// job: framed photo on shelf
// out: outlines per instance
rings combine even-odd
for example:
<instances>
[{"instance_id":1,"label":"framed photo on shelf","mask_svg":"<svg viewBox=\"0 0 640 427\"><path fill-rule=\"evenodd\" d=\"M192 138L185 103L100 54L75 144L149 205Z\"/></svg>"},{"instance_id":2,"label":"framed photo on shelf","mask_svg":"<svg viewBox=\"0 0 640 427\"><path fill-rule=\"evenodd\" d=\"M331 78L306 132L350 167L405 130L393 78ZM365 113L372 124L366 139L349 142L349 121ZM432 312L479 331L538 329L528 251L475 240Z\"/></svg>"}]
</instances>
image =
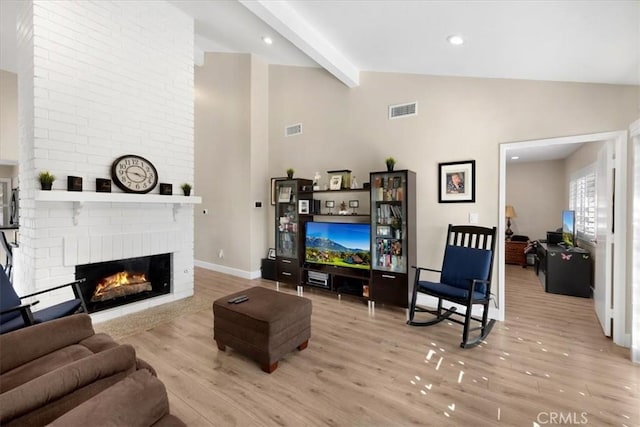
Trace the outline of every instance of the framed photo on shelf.
<instances>
[{"instance_id":1,"label":"framed photo on shelf","mask_svg":"<svg viewBox=\"0 0 640 427\"><path fill-rule=\"evenodd\" d=\"M342 175L335 175L331 177L330 182L330 190L340 190L342 181Z\"/></svg>"},{"instance_id":2,"label":"framed photo on shelf","mask_svg":"<svg viewBox=\"0 0 640 427\"><path fill-rule=\"evenodd\" d=\"M298 203L298 213L301 214L308 214L310 213L309 206L309 200L299 200Z\"/></svg>"},{"instance_id":3,"label":"framed photo on shelf","mask_svg":"<svg viewBox=\"0 0 640 427\"><path fill-rule=\"evenodd\" d=\"M376 230L376 234L377 236L386 237L390 237L391 235L391 227L387 225L378 225Z\"/></svg>"},{"instance_id":4,"label":"framed photo on shelf","mask_svg":"<svg viewBox=\"0 0 640 427\"><path fill-rule=\"evenodd\" d=\"M475 160L464 161L443 163L439 163L439 185L438 189L439 203L475 203Z\"/></svg>"},{"instance_id":5,"label":"framed photo on shelf","mask_svg":"<svg viewBox=\"0 0 640 427\"><path fill-rule=\"evenodd\" d=\"M326 202L325 200L325 207L328 208L334 208L335 206L335 201L331 200L327 200Z\"/></svg>"},{"instance_id":6,"label":"framed photo on shelf","mask_svg":"<svg viewBox=\"0 0 640 427\"><path fill-rule=\"evenodd\" d=\"M352 208L358 208L359 206L359 200L350 200L349 203L349 207Z\"/></svg>"},{"instance_id":7,"label":"framed photo on shelf","mask_svg":"<svg viewBox=\"0 0 640 427\"><path fill-rule=\"evenodd\" d=\"M281 203L287 203L291 201L292 188L283 186L284 187L280 187L278 197L278 202Z\"/></svg>"},{"instance_id":8,"label":"framed photo on shelf","mask_svg":"<svg viewBox=\"0 0 640 427\"><path fill-rule=\"evenodd\" d=\"M268 250L268 254L267 258L273 260L277 259L276 258L276 249L274 248L269 248Z\"/></svg>"},{"instance_id":9,"label":"framed photo on shelf","mask_svg":"<svg viewBox=\"0 0 640 427\"><path fill-rule=\"evenodd\" d=\"M270 192L271 200L271 205L275 205L276 203L276 196L277 198L276 191L276 181L280 180L284 180L287 178L283 177L274 177L276 178L271 178L271 194Z\"/></svg>"}]
</instances>

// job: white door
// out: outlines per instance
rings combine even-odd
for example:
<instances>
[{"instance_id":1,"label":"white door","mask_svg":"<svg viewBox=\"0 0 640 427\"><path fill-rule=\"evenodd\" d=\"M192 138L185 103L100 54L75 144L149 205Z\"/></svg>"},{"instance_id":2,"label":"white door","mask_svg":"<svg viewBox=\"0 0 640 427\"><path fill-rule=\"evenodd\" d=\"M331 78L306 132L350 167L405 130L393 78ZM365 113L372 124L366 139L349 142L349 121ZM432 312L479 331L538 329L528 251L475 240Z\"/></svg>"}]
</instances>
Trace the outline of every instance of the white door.
<instances>
[{"instance_id":1,"label":"white door","mask_svg":"<svg viewBox=\"0 0 640 427\"><path fill-rule=\"evenodd\" d=\"M612 247L613 241L611 221L612 216L613 174L612 160L613 156L613 145L612 141L607 141L598 154L596 169L596 189L597 209L596 213L597 221L595 248L594 281L594 304L596 313L605 335L611 337L611 323L613 315L612 304Z\"/></svg>"}]
</instances>

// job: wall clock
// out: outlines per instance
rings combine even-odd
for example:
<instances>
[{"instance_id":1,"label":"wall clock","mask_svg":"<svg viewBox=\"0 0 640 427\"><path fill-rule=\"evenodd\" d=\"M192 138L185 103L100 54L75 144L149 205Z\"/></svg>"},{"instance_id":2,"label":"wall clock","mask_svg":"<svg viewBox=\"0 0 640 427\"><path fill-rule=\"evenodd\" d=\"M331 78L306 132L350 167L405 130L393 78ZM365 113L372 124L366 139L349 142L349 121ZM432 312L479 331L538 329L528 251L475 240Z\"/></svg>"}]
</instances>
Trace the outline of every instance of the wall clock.
<instances>
[{"instance_id":1,"label":"wall clock","mask_svg":"<svg viewBox=\"0 0 640 427\"><path fill-rule=\"evenodd\" d=\"M114 183L125 192L144 194L149 192L155 188L158 182L158 176L157 171L151 162L140 156L128 154L118 158L112 163L111 174Z\"/></svg>"}]
</instances>

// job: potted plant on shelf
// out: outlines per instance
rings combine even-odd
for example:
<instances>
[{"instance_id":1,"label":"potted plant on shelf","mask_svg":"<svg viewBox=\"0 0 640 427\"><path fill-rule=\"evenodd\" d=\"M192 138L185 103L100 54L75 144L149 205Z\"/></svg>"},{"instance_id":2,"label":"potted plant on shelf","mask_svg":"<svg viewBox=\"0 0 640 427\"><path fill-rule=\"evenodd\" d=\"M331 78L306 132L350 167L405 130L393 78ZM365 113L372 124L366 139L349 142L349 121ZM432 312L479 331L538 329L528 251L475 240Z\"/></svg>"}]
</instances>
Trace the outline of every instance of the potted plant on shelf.
<instances>
[{"instance_id":1,"label":"potted plant on shelf","mask_svg":"<svg viewBox=\"0 0 640 427\"><path fill-rule=\"evenodd\" d=\"M190 184L186 183L184 183L183 185L182 183L181 189L182 189L185 196L190 196L191 191L192 187Z\"/></svg>"},{"instance_id":2,"label":"potted plant on shelf","mask_svg":"<svg viewBox=\"0 0 640 427\"><path fill-rule=\"evenodd\" d=\"M52 184L55 180L55 176L48 171L41 171L38 176L39 181L40 181L42 191L43 190L51 190L52 188Z\"/></svg>"},{"instance_id":3,"label":"potted plant on shelf","mask_svg":"<svg viewBox=\"0 0 640 427\"><path fill-rule=\"evenodd\" d=\"M295 172L296 171L292 168L288 168L286 171L286 172L288 179L292 179Z\"/></svg>"},{"instance_id":4,"label":"potted plant on shelf","mask_svg":"<svg viewBox=\"0 0 640 427\"><path fill-rule=\"evenodd\" d=\"M385 159L386 167L387 165L387 171L389 172L393 171L396 162L395 159L393 157L389 157Z\"/></svg>"}]
</instances>

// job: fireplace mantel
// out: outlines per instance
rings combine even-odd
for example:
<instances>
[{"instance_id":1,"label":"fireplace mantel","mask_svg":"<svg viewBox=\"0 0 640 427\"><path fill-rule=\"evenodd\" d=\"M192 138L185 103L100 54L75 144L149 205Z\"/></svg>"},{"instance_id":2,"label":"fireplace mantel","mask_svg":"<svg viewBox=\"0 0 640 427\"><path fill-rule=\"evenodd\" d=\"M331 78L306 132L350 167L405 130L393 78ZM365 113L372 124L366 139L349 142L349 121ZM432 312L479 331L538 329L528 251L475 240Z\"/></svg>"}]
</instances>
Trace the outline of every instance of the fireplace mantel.
<instances>
[{"instance_id":1,"label":"fireplace mantel","mask_svg":"<svg viewBox=\"0 0 640 427\"><path fill-rule=\"evenodd\" d=\"M82 203L86 202L127 203L159 203L182 204L198 204L202 203L201 197L195 196L169 195L147 194L113 193L63 191L46 191L38 190L35 195L35 201L66 202L64 201Z\"/></svg>"},{"instance_id":2,"label":"fireplace mantel","mask_svg":"<svg viewBox=\"0 0 640 427\"><path fill-rule=\"evenodd\" d=\"M161 203L173 205L174 217L174 221L178 210L180 206L190 204L202 204L202 198L197 196L169 195L147 194L111 193L89 192L57 191L44 191L40 190L35 192L35 200L39 202L73 202L74 208L73 223L77 225L79 215L84 203Z\"/></svg>"}]
</instances>

